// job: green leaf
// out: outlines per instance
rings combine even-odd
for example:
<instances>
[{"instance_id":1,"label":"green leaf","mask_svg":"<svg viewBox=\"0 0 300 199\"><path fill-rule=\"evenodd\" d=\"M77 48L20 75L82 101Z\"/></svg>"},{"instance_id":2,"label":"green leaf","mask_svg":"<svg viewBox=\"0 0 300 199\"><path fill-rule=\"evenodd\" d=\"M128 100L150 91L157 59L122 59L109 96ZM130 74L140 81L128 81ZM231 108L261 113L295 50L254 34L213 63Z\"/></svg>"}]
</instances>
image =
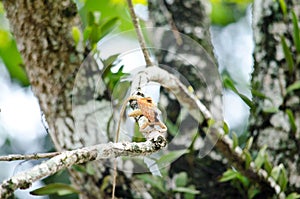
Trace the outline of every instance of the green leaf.
<instances>
[{"instance_id":1,"label":"green leaf","mask_svg":"<svg viewBox=\"0 0 300 199\"><path fill-rule=\"evenodd\" d=\"M89 38L91 34L92 30L92 27L91 26L87 26L84 30L83 35L83 39L85 43Z\"/></svg>"},{"instance_id":2,"label":"green leaf","mask_svg":"<svg viewBox=\"0 0 300 199\"><path fill-rule=\"evenodd\" d=\"M295 122L295 118L294 118L292 110L288 109L285 110L287 111L285 111L288 116L291 127L293 133L296 133L297 131L297 127Z\"/></svg>"},{"instance_id":3,"label":"green leaf","mask_svg":"<svg viewBox=\"0 0 300 199\"><path fill-rule=\"evenodd\" d=\"M90 175L94 175L95 173L95 171L91 163L87 163L86 166L80 165L73 165L72 168L73 169L77 171L82 173L86 173Z\"/></svg>"},{"instance_id":4,"label":"green leaf","mask_svg":"<svg viewBox=\"0 0 300 199\"><path fill-rule=\"evenodd\" d=\"M248 188L250 183L247 177L243 176L242 174L235 170L229 169L227 171L223 173L223 175L219 181L221 182L225 182L235 180L237 180L242 183L245 188Z\"/></svg>"},{"instance_id":5,"label":"green leaf","mask_svg":"<svg viewBox=\"0 0 300 199\"><path fill-rule=\"evenodd\" d=\"M120 22L120 26L118 28L122 31L131 30L133 29L133 25L130 16L124 8L128 8L126 7L122 4L117 4L113 2L110 0L103 0L99 1L93 0L85 0L85 4L84 5L80 10L80 15L84 24L87 25L88 19L87 13L89 12L93 12L97 11L101 13L101 18L103 19L118 18Z\"/></svg>"},{"instance_id":6,"label":"green leaf","mask_svg":"<svg viewBox=\"0 0 300 199\"><path fill-rule=\"evenodd\" d=\"M271 176L276 182L278 180L280 172L280 168L277 166L273 167L273 168L271 172Z\"/></svg>"},{"instance_id":7,"label":"green leaf","mask_svg":"<svg viewBox=\"0 0 300 199\"><path fill-rule=\"evenodd\" d=\"M0 14L4 14L4 8L2 2L0 2Z\"/></svg>"},{"instance_id":8,"label":"green leaf","mask_svg":"<svg viewBox=\"0 0 300 199\"><path fill-rule=\"evenodd\" d=\"M228 124L224 121L223 122L223 129L226 136L229 132L229 128Z\"/></svg>"},{"instance_id":9,"label":"green leaf","mask_svg":"<svg viewBox=\"0 0 300 199\"><path fill-rule=\"evenodd\" d=\"M252 1L253 0L242 0L244 1L237 0L223 1L225 0L219 1L221 0L210 0L212 6L211 19L212 23L217 25L221 25L223 26L236 21L243 16L244 16L246 9L248 6Z\"/></svg>"},{"instance_id":10,"label":"green leaf","mask_svg":"<svg viewBox=\"0 0 300 199\"><path fill-rule=\"evenodd\" d=\"M286 61L288 65L288 69L290 74L292 74L294 69L294 63L293 59L292 54L287 44L284 36L281 36L281 42L282 46Z\"/></svg>"},{"instance_id":11,"label":"green leaf","mask_svg":"<svg viewBox=\"0 0 300 199\"><path fill-rule=\"evenodd\" d=\"M276 113L280 110L276 107L267 107L269 108L264 108L263 111L265 113Z\"/></svg>"},{"instance_id":12,"label":"green leaf","mask_svg":"<svg viewBox=\"0 0 300 199\"><path fill-rule=\"evenodd\" d=\"M281 189L281 191L284 191L286 188L288 181L288 179L286 171L283 165L283 164L278 165L280 166L280 171L278 179L278 183Z\"/></svg>"},{"instance_id":13,"label":"green leaf","mask_svg":"<svg viewBox=\"0 0 300 199\"><path fill-rule=\"evenodd\" d=\"M195 199L196 195L194 194L188 193L184 193L183 196L184 199ZM189 188L196 190L195 186L194 185L190 185Z\"/></svg>"},{"instance_id":14,"label":"green leaf","mask_svg":"<svg viewBox=\"0 0 300 199\"><path fill-rule=\"evenodd\" d=\"M197 190L193 188L185 187L177 187L173 189L173 192L177 192L186 193L197 195L195 194L200 194L200 191Z\"/></svg>"},{"instance_id":15,"label":"green leaf","mask_svg":"<svg viewBox=\"0 0 300 199\"><path fill-rule=\"evenodd\" d=\"M105 68L112 65L112 63L116 61L119 55L120 54L115 54L110 56L104 60L102 60L102 62L104 66L104 68Z\"/></svg>"},{"instance_id":16,"label":"green leaf","mask_svg":"<svg viewBox=\"0 0 300 199\"><path fill-rule=\"evenodd\" d=\"M118 20L120 20L116 17L114 17L110 19L101 25L101 29L102 33L101 38L103 38L105 36L115 28L116 28Z\"/></svg>"},{"instance_id":17,"label":"green leaf","mask_svg":"<svg viewBox=\"0 0 300 199\"><path fill-rule=\"evenodd\" d=\"M108 175L103 178L105 179L102 179L102 182L100 186L100 191L104 191L105 190L109 187L111 186L111 176Z\"/></svg>"},{"instance_id":18,"label":"green leaf","mask_svg":"<svg viewBox=\"0 0 300 199\"><path fill-rule=\"evenodd\" d=\"M249 99L246 95L239 93L237 93L242 100L251 108L255 107L254 106L251 100L252 99Z\"/></svg>"},{"instance_id":19,"label":"green leaf","mask_svg":"<svg viewBox=\"0 0 300 199\"><path fill-rule=\"evenodd\" d=\"M246 145L244 149L245 150L249 151L253 143L253 137L251 136L247 141Z\"/></svg>"},{"instance_id":20,"label":"green leaf","mask_svg":"<svg viewBox=\"0 0 300 199\"><path fill-rule=\"evenodd\" d=\"M243 176L242 174L238 172L237 177L238 180L242 183L245 188L248 188L250 183L250 182L247 177Z\"/></svg>"},{"instance_id":21,"label":"green leaf","mask_svg":"<svg viewBox=\"0 0 300 199\"><path fill-rule=\"evenodd\" d=\"M234 132L232 132L232 136L233 144L232 149L235 149L238 145L239 143L237 134Z\"/></svg>"},{"instance_id":22,"label":"green leaf","mask_svg":"<svg viewBox=\"0 0 300 199\"><path fill-rule=\"evenodd\" d=\"M253 96L255 96L261 99L271 99L268 97L264 94L255 89L252 89L251 91Z\"/></svg>"},{"instance_id":23,"label":"green leaf","mask_svg":"<svg viewBox=\"0 0 300 199\"><path fill-rule=\"evenodd\" d=\"M286 16L287 14L287 7L285 1L286 0L279 0L279 2L283 15Z\"/></svg>"},{"instance_id":24,"label":"green leaf","mask_svg":"<svg viewBox=\"0 0 300 199\"><path fill-rule=\"evenodd\" d=\"M236 93L238 93L238 91L235 86L233 81L229 76L225 75L223 78L223 83L225 88L229 89Z\"/></svg>"},{"instance_id":25,"label":"green leaf","mask_svg":"<svg viewBox=\"0 0 300 199\"><path fill-rule=\"evenodd\" d=\"M176 135L178 132L178 125L173 123L171 120L168 119L167 118L165 122L168 128L168 134L169 132L172 136L176 136Z\"/></svg>"},{"instance_id":26,"label":"green leaf","mask_svg":"<svg viewBox=\"0 0 300 199\"><path fill-rule=\"evenodd\" d=\"M80 40L81 34L79 28L75 26L73 26L72 29L72 36L76 46L77 46Z\"/></svg>"},{"instance_id":27,"label":"green leaf","mask_svg":"<svg viewBox=\"0 0 300 199\"><path fill-rule=\"evenodd\" d=\"M231 90L241 98L251 109L255 107L254 106L251 100L252 99L250 99L246 96L238 91L234 84L233 80L229 77L230 76L225 75L223 77L223 83L224 87Z\"/></svg>"},{"instance_id":28,"label":"green leaf","mask_svg":"<svg viewBox=\"0 0 300 199\"><path fill-rule=\"evenodd\" d=\"M249 151L244 150L243 152L245 157L245 167L247 170L250 166L250 164L252 160L251 153L250 155Z\"/></svg>"},{"instance_id":29,"label":"green leaf","mask_svg":"<svg viewBox=\"0 0 300 199\"><path fill-rule=\"evenodd\" d=\"M297 81L287 87L286 93L288 94L292 92L292 91L299 90L300 88L300 81Z\"/></svg>"},{"instance_id":30,"label":"green leaf","mask_svg":"<svg viewBox=\"0 0 300 199\"><path fill-rule=\"evenodd\" d=\"M183 155L189 152L189 150L183 149L184 150L180 150L172 151L162 156L157 162L159 168L164 167L170 164L177 159Z\"/></svg>"},{"instance_id":31,"label":"green leaf","mask_svg":"<svg viewBox=\"0 0 300 199\"><path fill-rule=\"evenodd\" d=\"M237 178L237 171L231 170L233 169L229 169L225 172L224 172L222 176L219 180L221 182L225 182L230 181Z\"/></svg>"},{"instance_id":32,"label":"green leaf","mask_svg":"<svg viewBox=\"0 0 300 199\"><path fill-rule=\"evenodd\" d=\"M213 126L216 122L214 119L210 118L207 122L209 128Z\"/></svg>"},{"instance_id":33,"label":"green leaf","mask_svg":"<svg viewBox=\"0 0 300 199\"><path fill-rule=\"evenodd\" d=\"M89 39L93 48L94 48L98 41L100 40L101 36L101 29L99 25L95 24L92 26L91 27L91 32L89 36Z\"/></svg>"},{"instance_id":34,"label":"green leaf","mask_svg":"<svg viewBox=\"0 0 300 199\"><path fill-rule=\"evenodd\" d=\"M30 192L30 194L35 195L42 195L57 194L61 196L75 193L79 194L81 192L79 191L73 187L67 184L59 183L53 183L40 188L34 190Z\"/></svg>"},{"instance_id":35,"label":"green leaf","mask_svg":"<svg viewBox=\"0 0 300 199\"><path fill-rule=\"evenodd\" d=\"M297 52L300 53L300 35L299 31L298 20L296 15L294 11L292 11L292 15L293 29L293 39Z\"/></svg>"},{"instance_id":36,"label":"green leaf","mask_svg":"<svg viewBox=\"0 0 300 199\"><path fill-rule=\"evenodd\" d=\"M168 190L166 190L163 184L162 178L158 177L159 176L154 176L147 174L140 174L142 175L137 175L137 178L144 181L144 182L149 184L153 187L158 189L160 192L164 193Z\"/></svg>"},{"instance_id":37,"label":"green leaf","mask_svg":"<svg viewBox=\"0 0 300 199\"><path fill-rule=\"evenodd\" d=\"M178 173L175 177L175 181L176 187L183 187L187 185L188 177L186 172L182 172Z\"/></svg>"},{"instance_id":38,"label":"green leaf","mask_svg":"<svg viewBox=\"0 0 300 199\"><path fill-rule=\"evenodd\" d=\"M73 169L76 171L83 173L87 173L86 168L84 166L80 165L73 165L72 168Z\"/></svg>"},{"instance_id":39,"label":"green leaf","mask_svg":"<svg viewBox=\"0 0 300 199\"><path fill-rule=\"evenodd\" d=\"M90 10L87 14L87 25L89 26L93 26L95 22L95 18L93 12L91 11Z\"/></svg>"},{"instance_id":40,"label":"green leaf","mask_svg":"<svg viewBox=\"0 0 300 199\"><path fill-rule=\"evenodd\" d=\"M109 69L107 69L107 73L103 74L103 78L105 83L106 83L108 87L112 92L115 88L115 86L119 81L120 79L126 75L128 75L128 74L123 72L123 70L124 66L122 65L115 74L114 72L113 72ZM120 91L115 90L116 94L120 93ZM118 86L117 88L119 88Z\"/></svg>"},{"instance_id":41,"label":"green leaf","mask_svg":"<svg viewBox=\"0 0 300 199\"><path fill-rule=\"evenodd\" d=\"M256 188L255 186L251 186L248 190L248 194L247 194L249 199L251 199L255 197L259 192L260 194L260 189Z\"/></svg>"},{"instance_id":42,"label":"green leaf","mask_svg":"<svg viewBox=\"0 0 300 199\"><path fill-rule=\"evenodd\" d=\"M264 169L267 171L268 175L271 175L273 165L272 167L272 164L270 162L267 154L265 154Z\"/></svg>"},{"instance_id":43,"label":"green leaf","mask_svg":"<svg viewBox=\"0 0 300 199\"><path fill-rule=\"evenodd\" d=\"M0 62L2 58L2 60L6 67L9 73L11 78L14 80L16 80L24 86L28 86L29 85L29 81L26 74L25 69L23 66L23 62L20 54L17 48L16 42L8 31L1 29L0 30Z\"/></svg>"},{"instance_id":44,"label":"green leaf","mask_svg":"<svg viewBox=\"0 0 300 199\"><path fill-rule=\"evenodd\" d=\"M259 151L257 156L254 162L257 168L260 169L262 165L263 165L265 161L266 155L265 156L266 152L267 146L263 146Z\"/></svg>"},{"instance_id":45,"label":"green leaf","mask_svg":"<svg viewBox=\"0 0 300 199\"><path fill-rule=\"evenodd\" d=\"M86 164L86 172L90 175L95 175L96 172L91 162L90 162Z\"/></svg>"},{"instance_id":46,"label":"green leaf","mask_svg":"<svg viewBox=\"0 0 300 199\"><path fill-rule=\"evenodd\" d=\"M298 193L292 192L294 193L289 194L286 199L299 199L300 198L300 194Z\"/></svg>"}]
</instances>

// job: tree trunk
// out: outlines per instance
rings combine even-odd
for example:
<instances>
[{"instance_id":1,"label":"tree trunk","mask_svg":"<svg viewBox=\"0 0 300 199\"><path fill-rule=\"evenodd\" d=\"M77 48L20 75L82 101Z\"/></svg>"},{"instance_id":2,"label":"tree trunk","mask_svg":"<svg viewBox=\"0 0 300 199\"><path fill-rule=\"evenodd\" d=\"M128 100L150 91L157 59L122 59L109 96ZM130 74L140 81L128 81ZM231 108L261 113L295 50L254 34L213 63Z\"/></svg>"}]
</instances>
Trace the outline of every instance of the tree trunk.
<instances>
[{"instance_id":1,"label":"tree trunk","mask_svg":"<svg viewBox=\"0 0 300 199\"><path fill-rule=\"evenodd\" d=\"M151 25L165 30L159 37L155 36L159 34L159 33L154 34L153 40L155 41L155 52L158 63L175 69L187 79L203 103L209 107L215 118L222 120L221 99L222 85L213 52L213 48L209 31L210 25L210 21L209 17L210 11L210 6L208 1L178 1L176 0L171 2L165 1L149 1L150 18Z\"/></svg>"},{"instance_id":2,"label":"tree trunk","mask_svg":"<svg viewBox=\"0 0 300 199\"><path fill-rule=\"evenodd\" d=\"M222 107L222 84L214 56L210 33L210 21L209 17L210 11L210 6L208 1L161 1L149 0L149 6L151 26L160 27L166 31L162 32L154 33L155 52L158 63L163 67L166 65L177 71L186 78L199 98L209 109L217 120L223 120ZM201 191L201 197L206 198L240 197L235 189L228 184L218 182L218 179L226 169L228 165L222 163L223 157L217 159L216 151L211 151L213 148L213 144L206 140L204 130L207 124L200 124L198 130L201 137L196 140L205 144L203 148L195 147L191 147L193 152L183 156L172 164L170 172L170 177L173 173L186 172L192 180L191 184L195 185L197 190ZM175 125L180 109L180 105L169 95L167 109L168 113L168 117ZM188 135L189 129L183 129L180 134ZM178 30L180 35L175 35ZM163 93L168 96L169 92ZM188 116L184 120L189 120ZM178 38L178 36L181 40L182 44ZM160 35L160 37L155 36Z\"/></svg>"},{"instance_id":3,"label":"tree trunk","mask_svg":"<svg viewBox=\"0 0 300 199\"><path fill-rule=\"evenodd\" d=\"M3 2L12 30L17 42L18 48L20 50L33 92L37 96L40 106L46 117L49 127L49 132L56 149L59 151L67 150L97 144L103 142L107 142L106 136L101 136L102 133L107 133L106 124L111 112L107 108L110 103L107 99L104 93L104 89L100 89L99 93L87 92L94 91L96 79L99 74L98 68L91 59L87 59L82 66L84 57L88 53L76 49L71 33L74 26L80 28L80 20L76 6L71 0L55 1L57 0L44 1L8 0ZM69 169L72 183L79 189L81 198L103 198L107 193L109 186L99 188L103 182L105 176L110 175L109 167L105 167L104 162L91 162L95 174L90 174L76 171L71 168ZM93 120L95 126L89 126L85 128L84 124L88 119ZM94 111L97 113L97 117L102 119L100 122L95 115L87 115ZM87 78L81 80L80 77ZM102 84L99 88L103 88Z\"/></svg>"},{"instance_id":4,"label":"tree trunk","mask_svg":"<svg viewBox=\"0 0 300 199\"><path fill-rule=\"evenodd\" d=\"M300 133L300 108L299 110L300 94L298 90L290 92L286 89L295 82L300 80L299 52L296 51L295 44L293 40L293 27L291 10L294 10L299 19L300 15L300 3L296 0L285 1L287 5L287 13L285 16L278 1L266 0L255 0L253 8L253 24L255 44L256 48L254 53L255 63L252 78L253 100L255 107L252 111L252 115L250 121L250 131L254 137L254 141L257 149L267 144L271 160L277 165L282 162L288 170L289 182L291 186L289 191L300 191L300 160L299 156L300 152L300 143L299 139ZM282 47L281 40L282 35L284 37L292 56L294 63L293 68L290 69ZM295 119L296 129L293 126L287 114L290 110Z\"/></svg>"}]
</instances>

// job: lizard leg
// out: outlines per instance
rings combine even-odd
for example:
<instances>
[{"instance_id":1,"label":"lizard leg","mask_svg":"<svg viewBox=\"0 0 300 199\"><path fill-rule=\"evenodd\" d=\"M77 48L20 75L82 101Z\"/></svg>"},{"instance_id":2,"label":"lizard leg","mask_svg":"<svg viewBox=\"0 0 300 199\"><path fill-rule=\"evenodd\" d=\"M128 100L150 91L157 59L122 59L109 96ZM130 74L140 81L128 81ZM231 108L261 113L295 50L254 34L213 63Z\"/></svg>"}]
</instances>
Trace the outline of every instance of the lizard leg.
<instances>
[{"instance_id":1,"label":"lizard leg","mask_svg":"<svg viewBox=\"0 0 300 199\"><path fill-rule=\"evenodd\" d=\"M145 126L152 125L153 125L154 128L154 125L158 125L161 129L155 129L158 130L161 132L163 132L167 131L167 127L165 126L166 125L159 121L157 122L145 123L144 126L145 129L147 127Z\"/></svg>"},{"instance_id":2,"label":"lizard leg","mask_svg":"<svg viewBox=\"0 0 300 199\"><path fill-rule=\"evenodd\" d=\"M139 109L137 109L128 114L129 117L135 117L143 115L142 111Z\"/></svg>"}]
</instances>

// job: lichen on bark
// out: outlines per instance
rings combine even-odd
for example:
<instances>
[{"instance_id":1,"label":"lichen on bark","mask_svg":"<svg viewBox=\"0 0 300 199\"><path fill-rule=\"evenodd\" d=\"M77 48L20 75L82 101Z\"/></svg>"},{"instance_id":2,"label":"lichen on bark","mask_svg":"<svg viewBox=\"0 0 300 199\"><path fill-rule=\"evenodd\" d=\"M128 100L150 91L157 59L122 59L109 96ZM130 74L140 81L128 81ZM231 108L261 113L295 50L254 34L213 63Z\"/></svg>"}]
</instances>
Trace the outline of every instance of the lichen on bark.
<instances>
[{"instance_id":1,"label":"lichen on bark","mask_svg":"<svg viewBox=\"0 0 300 199\"><path fill-rule=\"evenodd\" d=\"M49 133L57 151L61 151L91 145L97 144L98 139L90 139L99 136L96 131L97 123L94 123L94 128L89 128L87 132L78 130L78 124L81 117L74 117L73 112L74 105L73 100L77 90L73 90L76 75L88 51L82 51L78 50L72 37L72 26L80 27L80 20L75 3L70 0L54 1L56 0L44 1L8 0L3 2L7 17L9 20L11 29L16 39L18 48L20 50L33 92L37 96L39 103L49 125ZM86 173L80 173L70 169L71 179L73 183L81 192L81 198L102 198L104 193L99 193L99 181L104 178L103 173L110 174L102 163L98 162L92 162L95 171L95 175L90 175ZM87 78L86 82L94 82L95 75L98 75L98 67L91 65L88 72L92 71L91 76ZM103 98L94 103L93 108L97 110L98 104L101 108L101 101L107 106L107 100ZM95 99L90 97L82 106L88 106L90 101ZM82 83L85 87L85 93L91 85ZM77 100L75 107L80 105ZM91 91L96 88L90 88ZM84 111L79 114L84 114Z\"/></svg>"},{"instance_id":2,"label":"lichen on bark","mask_svg":"<svg viewBox=\"0 0 300 199\"><path fill-rule=\"evenodd\" d=\"M286 95L287 87L298 80L300 76L299 63L293 39L293 28L291 11L293 10L300 19L300 14L299 10L300 2L295 0L285 1L287 6L287 15L283 14L279 1L265 0L255 0L253 7L253 23L255 46L254 56L255 60L254 70L252 77L253 100L255 107L252 111L252 116L250 119L250 131L254 137L254 142L257 149L267 144L270 158L275 165L283 163L287 169L289 177L290 190L299 190L300 186L300 180L299 155L299 127L298 128L297 132L292 132L291 123L287 114L287 109L291 110L294 116L297 125L299 125L300 115L298 105L300 101L299 90L290 95ZM280 37L284 37L295 62L294 70L291 72L285 57Z\"/></svg>"}]
</instances>

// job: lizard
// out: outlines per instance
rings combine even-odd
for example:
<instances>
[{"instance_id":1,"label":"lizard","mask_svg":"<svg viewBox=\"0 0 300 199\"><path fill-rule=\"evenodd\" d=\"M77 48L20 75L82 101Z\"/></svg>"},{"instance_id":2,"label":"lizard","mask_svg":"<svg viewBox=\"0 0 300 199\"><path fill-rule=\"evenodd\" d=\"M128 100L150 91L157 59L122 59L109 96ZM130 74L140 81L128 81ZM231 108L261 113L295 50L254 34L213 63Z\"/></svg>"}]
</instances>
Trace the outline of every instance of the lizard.
<instances>
[{"instance_id":1,"label":"lizard","mask_svg":"<svg viewBox=\"0 0 300 199\"><path fill-rule=\"evenodd\" d=\"M167 128L164 123L162 123L159 119L159 114L161 113L154 102L153 101L151 97L142 97L134 98L136 97L131 97L130 100L135 100L137 101L138 109L133 110L132 112L127 115L130 117L138 117L143 116L147 118L147 121L141 126L139 130L142 132L147 132L147 127L149 127L154 128L156 124L157 125L161 128L159 129L154 129L162 132L166 132L167 130Z\"/></svg>"},{"instance_id":2,"label":"lizard","mask_svg":"<svg viewBox=\"0 0 300 199\"><path fill-rule=\"evenodd\" d=\"M120 127L121 123L121 119L124 114L126 107L127 103L130 102L131 104L136 102L137 103L132 105L137 108L130 113L127 116L136 118L137 120L141 118L140 117L144 116L146 119L142 125L139 130L144 133L150 131L154 129L162 133L166 132L167 128L165 124L160 121L159 117L160 111L157 107L155 103L153 101L151 97L144 97L143 93L138 92L137 95L134 95L127 98L123 103L122 108L121 106L120 116L117 127L117 130L115 138L115 142L119 142ZM116 175L117 177L117 165L116 160L115 158L114 165L113 183L112 194L112 198L114 199L115 197ZM159 128L155 127L158 126Z\"/></svg>"}]
</instances>

